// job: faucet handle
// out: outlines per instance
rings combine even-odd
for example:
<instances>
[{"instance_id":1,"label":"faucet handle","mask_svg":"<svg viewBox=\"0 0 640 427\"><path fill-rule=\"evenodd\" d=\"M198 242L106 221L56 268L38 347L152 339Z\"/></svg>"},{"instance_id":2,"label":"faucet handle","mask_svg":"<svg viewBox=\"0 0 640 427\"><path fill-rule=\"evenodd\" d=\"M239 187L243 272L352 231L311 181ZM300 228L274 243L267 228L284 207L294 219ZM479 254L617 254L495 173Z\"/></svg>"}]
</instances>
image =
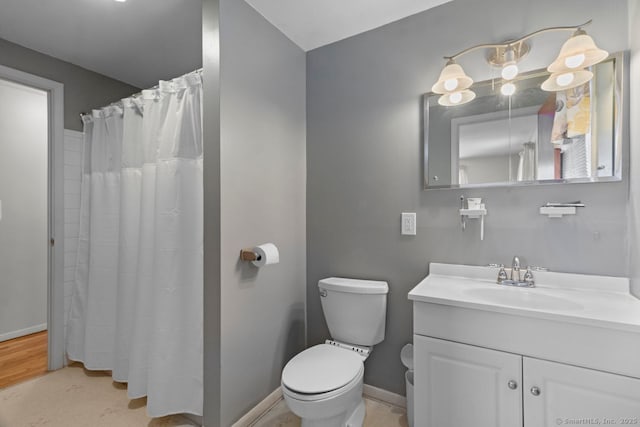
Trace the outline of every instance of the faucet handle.
<instances>
[{"instance_id":1,"label":"faucet handle","mask_svg":"<svg viewBox=\"0 0 640 427\"><path fill-rule=\"evenodd\" d=\"M503 264L500 264L500 269L498 273L497 281L496 282L497 284L501 284L504 280L507 280L507 274Z\"/></svg>"},{"instance_id":2,"label":"faucet handle","mask_svg":"<svg viewBox=\"0 0 640 427\"><path fill-rule=\"evenodd\" d=\"M532 270L533 269L529 266L528 266L524 275L523 280L527 285L528 286L533 287L535 284L534 276Z\"/></svg>"}]
</instances>

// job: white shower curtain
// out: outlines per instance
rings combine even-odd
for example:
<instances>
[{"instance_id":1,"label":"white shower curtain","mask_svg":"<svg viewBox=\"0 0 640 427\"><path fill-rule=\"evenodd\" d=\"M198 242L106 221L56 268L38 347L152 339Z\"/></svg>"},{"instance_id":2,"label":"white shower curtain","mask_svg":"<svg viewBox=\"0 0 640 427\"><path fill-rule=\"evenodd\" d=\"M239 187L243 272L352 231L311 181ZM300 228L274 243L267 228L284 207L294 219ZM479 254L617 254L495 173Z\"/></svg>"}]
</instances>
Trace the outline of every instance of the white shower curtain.
<instances>
[{"instance_id":1,"label":"white shower curtain","mask_svg":"<svg viewBox=\"0 0 640 427\"><path fill-rule=\"evenodd\" d=\"M203 201L201 76L196 72L167 82L162 81L157 89L143 91L141 96L129 98L84 117L85 151L82 186L79 249L68 325L67 352L70 359L83 362L88 370L111 370L115 381L128 383L129 398L147 397L147 412L154 417L177 413L202 414L203 317L202 312L203 272Z\"/></svg>"}]
</instances>

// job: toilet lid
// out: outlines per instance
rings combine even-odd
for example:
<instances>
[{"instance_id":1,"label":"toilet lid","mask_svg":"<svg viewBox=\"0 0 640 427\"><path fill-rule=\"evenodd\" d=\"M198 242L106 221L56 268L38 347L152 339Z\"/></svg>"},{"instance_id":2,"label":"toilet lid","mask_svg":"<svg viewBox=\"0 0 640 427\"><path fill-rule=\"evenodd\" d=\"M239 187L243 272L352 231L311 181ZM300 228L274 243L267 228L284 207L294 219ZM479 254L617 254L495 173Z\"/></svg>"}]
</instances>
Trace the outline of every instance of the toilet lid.
<instances>
[{"instance_id":1,"label":"toilet lid","mask_svg":"<svg viewBox=\"0 0 640 427\"><path fill-rule=\"evenodd\" d=\"M325 344L320 344L303 351L288 362L282 373L282 382L289 389L299 393L308 394L324 393L338 389L350 383L363 370L363 362L362 357L352 351Z\"/></svg>"}]
</instances>

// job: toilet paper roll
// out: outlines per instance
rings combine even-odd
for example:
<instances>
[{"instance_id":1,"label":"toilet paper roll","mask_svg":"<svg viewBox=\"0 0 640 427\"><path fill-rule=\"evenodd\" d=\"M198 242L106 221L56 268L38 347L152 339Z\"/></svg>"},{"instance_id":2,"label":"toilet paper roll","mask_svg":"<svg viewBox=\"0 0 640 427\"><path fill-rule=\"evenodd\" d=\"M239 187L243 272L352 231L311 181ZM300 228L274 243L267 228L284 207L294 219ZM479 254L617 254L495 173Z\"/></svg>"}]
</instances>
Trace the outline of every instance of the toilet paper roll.
<instances>
[{"instance_id":1,"label":"toilet paper roll","mask_svg":"<svg viewBox=\"0 0 640 427\"><path fill-rule=\"evenodd\" d=\"M258 255L258 259L251 262L257 267L261 267L267 265L275 264L279 263L279 252L277 247L272 243L265 243L253 248L253 251Z\"/></svg>"}]
</instances>

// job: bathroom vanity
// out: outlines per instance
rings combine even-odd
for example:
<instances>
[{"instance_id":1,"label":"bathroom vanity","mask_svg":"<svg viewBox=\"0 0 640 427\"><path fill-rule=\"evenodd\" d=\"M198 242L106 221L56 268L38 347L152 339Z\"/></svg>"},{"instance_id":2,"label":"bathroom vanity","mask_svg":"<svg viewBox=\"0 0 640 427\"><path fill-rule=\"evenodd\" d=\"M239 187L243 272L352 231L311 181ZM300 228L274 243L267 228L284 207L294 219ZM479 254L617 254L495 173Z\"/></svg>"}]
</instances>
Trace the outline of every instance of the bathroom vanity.
<instances>
[{"instance_id":1,"label":"bathroom vanity","mask_svg":"<svg viewBox=\"0 0 640 427\"><path fill-rule=\"evenodd\" d=\"M496 268L430 263L430 274L408 293L414 305L415 427L473 427L533 427L567 425L640 425L640 301L629 293L629 279L549 272L535 272L536 288L517 288L496 284Z\"/></svg>"}]
</instances>

